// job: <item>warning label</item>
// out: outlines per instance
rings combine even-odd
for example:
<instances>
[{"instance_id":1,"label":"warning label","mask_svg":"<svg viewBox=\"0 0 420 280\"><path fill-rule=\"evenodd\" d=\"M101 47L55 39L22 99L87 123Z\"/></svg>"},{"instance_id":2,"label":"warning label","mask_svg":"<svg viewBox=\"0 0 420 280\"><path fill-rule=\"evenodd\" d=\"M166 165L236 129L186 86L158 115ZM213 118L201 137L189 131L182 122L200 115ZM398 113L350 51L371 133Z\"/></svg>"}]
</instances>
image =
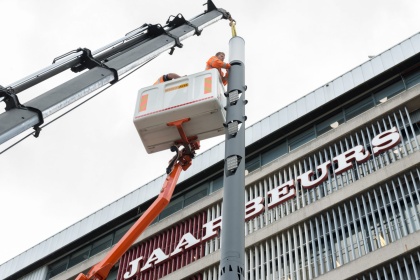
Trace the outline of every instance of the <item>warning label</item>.
<instances>
[{"instance_id":1,"label":"warning label","mask_svg":"<svg viewBox=\"0 0 420 280\"><path fill-rule=\"evenodd\" d=\"M187 87L190 85L187 83L183 84L180 84L182 85L172 87L165 89L165 92L169 92L175 90Z\"/></svg>"}]
</instances>

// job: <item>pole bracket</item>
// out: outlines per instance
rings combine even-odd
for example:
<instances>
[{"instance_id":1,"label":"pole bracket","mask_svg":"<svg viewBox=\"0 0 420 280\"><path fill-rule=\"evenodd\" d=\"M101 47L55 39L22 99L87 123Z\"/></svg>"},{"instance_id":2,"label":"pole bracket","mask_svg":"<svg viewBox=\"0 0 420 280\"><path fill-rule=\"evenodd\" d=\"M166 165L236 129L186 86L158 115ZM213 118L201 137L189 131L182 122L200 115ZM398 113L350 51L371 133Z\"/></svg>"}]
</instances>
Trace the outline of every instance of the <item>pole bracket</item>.
<instances>
[{"instance_id":1,"label":"pole bracket","mask_svg":"<svg viewBox=\"0 0 420 280\"><path fill-rule=\"evenodd\" d=\"M81 71L87 68L87 69L91 69L95 67L100 67L109 70L113 73L114 77L114 80L110 82L110 84L114 84L114 83L118 82L119 79L117 70L113 68L108 67L108 66L100 61L96 60L93 56L91 50L90 50L86 48L79 48L76 50L77 52L82 51L83 53L81 59L82 59L81 63L78 65L71 67L71 70L76 73Z\"/></svg>"},{"instance_id":2,"label":"pole bracket","mask_svg":"<svg viewBox=\"0 0 420 280\"><path fill-rule=\"evenodd\" d=\"M171 15L168 19L166 23L168 27L175 28L185 24L195 29L195 33L194 35L200 36L202 31L199 30L197 26L193 24L189 21L184 18L182 14L181 15L180 13L176 16Z\"/></svg>"}]
</instances>

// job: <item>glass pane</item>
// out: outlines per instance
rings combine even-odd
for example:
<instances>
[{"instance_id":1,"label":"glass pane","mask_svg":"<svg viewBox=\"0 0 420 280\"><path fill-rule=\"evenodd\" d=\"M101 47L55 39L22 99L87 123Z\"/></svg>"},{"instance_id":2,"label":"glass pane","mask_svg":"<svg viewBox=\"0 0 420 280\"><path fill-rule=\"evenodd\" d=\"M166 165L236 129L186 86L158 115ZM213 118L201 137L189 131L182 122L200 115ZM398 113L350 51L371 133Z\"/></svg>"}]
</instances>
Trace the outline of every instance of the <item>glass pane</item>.
<instances>
[{"instance_id":1,"label":"glass pane","mask_svg":"<svg viewBox=\"0 0 420 280\"><path fill-rule=\"evenodd\" d=\"M366 111L374 106L374 104L373 100L369 95L369 97L345 109L345 115L347 120L348 120Z\"/></svg>"},{"instance_id":2,"label":"glass pane","mask_svg":"<svg viewBox=\"0 0 420 280\"><path fill-rule=\"evenodd\" d=\"M217 178L212 181L211 193L212 192L213 192L222 188L223 186L223 182L224 178L225 177L221 176Z\"/></svg>"},{"instance_id":3,"label":"glass pane","mask_svg":"<svg viewBox=\"0 0 420 280\"><path fill-rule=\"evenodd\" d=\"M332 129L337 127L344 122L344 117L343 112L341 112L320 122L316 125L316 128L317 136L319 136L323 134Z\"/></svg>"},{"instance_id":4,"label":"glass pane","mask_svg":"<svg viewBox=\"0 0 420 280\"><path fill-rule=\"evenodd\" d=\"M91 252L90 256L92 256L112 246L112 234L110 234L93 243Z\"/></svg>"},{"instance_id":5,"label":"glass pane","mask_svg":"<svg viewBox=\"0 0 420 280\"><path fill-rule=\"evenodd\" d=\"M114 240L113 239L113 244L116 244L124 235L131 227L131 226L135 223L133 222L127 225L122 228L118 229L115 233Z\"/></svg>"},{"instance_id":6,"label":"glass pane","mask_svg":"<svg viewBox=\"0 0 420 280\"><path fill-rule=\"evenodd\" d=\"M379 91L374 94L375 100L377 104L385 102L390 98L396 95L401 92L405 89L404 84L402 80L399 81Z\"/></svg>"},{"instance_id":7,"label":"glass pane","mask_svg":"<svg viewBox=\"0 0 420 280\"><path fill-rule=\"evenodd\" d=\"M257 158L255 158L245 163L245 168L249 173L255 170L261 166L260 159L258 156Z\"/></svg>"},{"instance_id":8,"label":"glass pane","mask_svg":"<svg viewBox=\"0 0 420 280\"><path fill-rule=\"evenodd\" d=\"M184 206L182 207L185 207L198 200L206 196L207 196L209 188L210 188L210 184L209 182L205 182L197 187L195 189L191 190L184 195Z\"/></svg>"},{"instance_id":9,"label":"glass pane","mask_svg":"<svg viewBox=\"0 0 420 280\"><path fill-rule=\"evenodd\" d=\"M274 160L287 153L287 146L286 142L281 142L283 143L280 143L275 147L261 154L261 164L264 165Z\"/></svg>"},{"instance_id":10,"label":"glass pane","mask_svg":"<svg viewBox=\"0 0 420 280\"><path fill-rule=\"evenodd\" d=\"M185 198L184 203L184 207L185 207L206 196L207 196L207 188L203 189L201 189L201 191L192 195L187 198Z\"/></svg>"},{"instance_id":11,"label":"glass pane","mask_svg":"<svg viewBox=\"0 0 420 280\"><path fill-rule=\"evenodd\" d=\"M70 256L69 264L68 266L69 268L89 258L90 248L90 246L89 246L77 251Z\"/></svg>"},{"instance_id":12,"label":"glass pane","mask_svg":"<svg viewBox=\"0 0 420 280\"><path fill-rule=\"evenodd\" d=\"M57 275L66 270L68 261L68 257L66 257L66 258L59 261L51 265L49 268L48 278L51 278Z\"/></svg>"},{"instance_id":13,"label":"glass pane","mask_svg":"<svg viewBox=\"0 0 420 280\"><path fill-rule=\"evenodd\" d=\"M159 216L159 220L160 220L182 209L183 207L183 202L182 197L181 197L169 203L169 204L162 212Z\"/></svg>"},{"instance_id":14,"label":"glass pane","mask_svg":"<svg viewBox=\"0 0 420 280\"><path fill-rule=\"evenodd\" d=\"M412 87L412 86L416 85L420 83L420 71L416 71L416 72L410 74L405 77L405 84L406 82L407 89Z\"/></svg>"},{"instance_id":15,"label":"glass pane","mask_svg":"<svg viewBox=\"0 0 420 280\"><path fill-rule=\"evenodd\" d=\"M309 128L308 130L301 133L289 139L289 143L290 151L295 149L304 144L315 138L315 131L313 128Z\"/></svg>"}]
</instances>

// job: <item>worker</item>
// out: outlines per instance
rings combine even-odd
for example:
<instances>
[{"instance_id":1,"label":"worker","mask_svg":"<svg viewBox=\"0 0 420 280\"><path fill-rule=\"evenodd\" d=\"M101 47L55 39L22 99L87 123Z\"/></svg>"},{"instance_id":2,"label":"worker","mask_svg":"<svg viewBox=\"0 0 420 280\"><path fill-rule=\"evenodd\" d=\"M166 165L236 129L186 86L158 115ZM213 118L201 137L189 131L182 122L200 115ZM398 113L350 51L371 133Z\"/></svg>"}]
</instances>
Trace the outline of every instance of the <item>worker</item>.
<instances>
[{"instance_id":1,"label":"worker","mask_svg":"<svg viewBox=\"0 0 420 280\"><path fill-rule=\"evenodd\" d=\"M179 78L181 77L178 74L174 73L169 73L167 74L166 74L160 77L159 78L153 85L154 85L168 81Z\"/></svg>"},{"instance_id":2,"label":"worker","mask_svg":"<svg viewBox=\"0 0 420 280\"><path fill-rule=\"evenodd\" d=\"M231 65L228 63L224 63L225 54L222 52L217 52L215 56L213 56L207 61L206 66L206 70L208 70L214 68L218 70L221 78L224 85L226 85L228 81L228 72L226 71L225 75L220 68L229 69L230 69Z\"/></svg>"}]
</instances>

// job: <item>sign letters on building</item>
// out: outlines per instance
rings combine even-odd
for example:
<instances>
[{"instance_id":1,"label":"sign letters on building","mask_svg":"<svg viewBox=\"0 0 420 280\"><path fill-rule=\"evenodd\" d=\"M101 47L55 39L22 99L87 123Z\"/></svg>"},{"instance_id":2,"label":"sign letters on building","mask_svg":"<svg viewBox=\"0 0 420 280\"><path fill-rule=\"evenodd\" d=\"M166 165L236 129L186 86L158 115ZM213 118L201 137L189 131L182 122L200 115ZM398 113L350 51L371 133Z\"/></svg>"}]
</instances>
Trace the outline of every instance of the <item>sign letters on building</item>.
<instances>
[{"instance_id":1,"label":"sign letters on building","mask_svg":"<svg viewBox=\"0 0 420 280\"><path fill-rule=\"evenodd\" d=\"M295 180L291 180L269 191L267 194L268 201L267 208L271 209L287 201L296 197L296 181L300 183L303 189L309 190L318 186L327 180L330 167L334 164L334 174L338 175L352 168L355 161L359 164L366 162L372 155L362 145L358 145L317 166L316 170L319 175L315 177L315 171L310 170L298 176ZM203 235L200 239L196 239L191 233L187 233L182 236L174 250L167 254L160 248L155 249L146 261L142 255L129 263L130 269L124 275L124 279L128 279L139 273L147 270L167 260L180 254L185 250L207 241L217 236L222 224L222 217L221 216L203 225L202 229ZM398 145L401 141L401 137L395 126L389 130L382 132L372 139L371 144L371 150L374 157ZM264 197L257 197L246 203L245 214L245 221L249 221L265 211Z\"/></svg>"}]
</instances>

